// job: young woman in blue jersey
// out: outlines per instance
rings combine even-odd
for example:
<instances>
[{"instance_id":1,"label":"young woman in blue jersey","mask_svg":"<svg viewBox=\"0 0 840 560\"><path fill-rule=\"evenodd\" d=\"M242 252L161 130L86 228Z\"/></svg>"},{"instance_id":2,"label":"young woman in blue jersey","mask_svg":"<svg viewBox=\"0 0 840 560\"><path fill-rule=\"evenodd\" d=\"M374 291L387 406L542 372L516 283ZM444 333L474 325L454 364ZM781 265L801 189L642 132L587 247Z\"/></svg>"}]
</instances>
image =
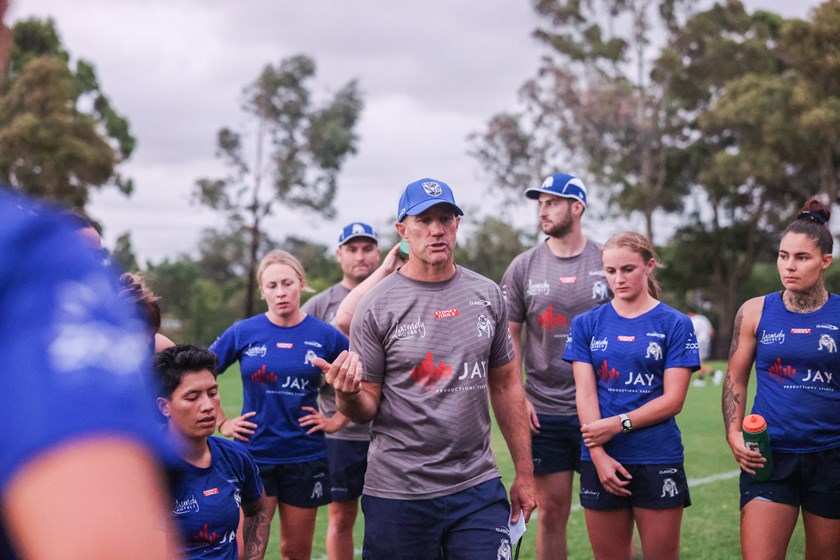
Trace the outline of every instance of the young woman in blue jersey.
<instances>
[{"instance_id":1,"label":"young woman in blue jersey","mask_svg":"<svg viewBox=\"0 0 840 560\"><path fill-rule=\"evenodd\" d=\"M782 234L777 259L783 290L748 300L736 314L727 373L724 383L722 406L728 442L741 469L741 547L745 559L783 559L801 508L806 540L806 559L840 559L840 379L840 352L840 296L827 293L822 276L832 261L833 239L827 224L831 212L820 202L812 198ZM757 387L752 412L765 417L772 447L773 471L768 480L760 482L750 476L766 462L759 453L745 447L741 429L746 407L748 383L755 364Z\"/></svg>"},{"instance_id":2,"label":"young woman in blue jersey","mask_svg":"<svg viewBox=\"0 0 840 560\"><path fill-rule=\"evenodd\" d=\"M317 419L317 398L323 372L311 363L317 357L332 362L348 345L347 338L333 327L300 310L300 295L306 285L304 270L298 260L287 252L274 250L261 260L257 275L261 295L268 305L265 313L237 322L220 336L210 348L219 358L222 371L233 363L239 361L244 393L242 415L228 419L220 412L216 425L222 434L244 442L258 464L272 513L277 507L280 519L280 550L283 558L310 558L317 508L330 502L330 490L324 433L313 426Z\"/></svg>"},{"instance_id":3,"label":"young woman in blue jersey","mask_svg":"<svg viewBox=\"0 0 840 560\"><path fill-rule=\"evenodd\" d=\"M183 344L170 347L155 356L155 381L158 390L157 407L167 421L167 433L182 461L180 476L172 489L174 501L173 514L186 542L181 552L186 559L214 559L237 560L241 547L245 559L263 559L268 536L268 524L260 521L271 516L271 510L267 510L262 484L256 464L242 444L211 436L215 431L217 411L220 407L217 381L217 357L205 348ZM237 531L240 519L240 508L244 515L242 545L237 547Z\"/></svg>"},{"instance_id":4,"label":"young woman in blue jersey","mask_svg":"<svg viewBox=\"0 0 840 560\"><path fill-rule=\"evenodd\" d=\"M659 288L654 276L656 258L652 245L641 233L625 232L611 237L602 247L602 258L608 284L614 295L613 300L578 316L573 320L564 355L565 360L572 362L576 386L576 400L583 438L580 497L595 558L631 558L634 523L638 527L644 559L678 559L682 512L690 503L684 467L681 435L674 418L683 407L692 371L699 368L698 346L690 318L657 300Z\"/></svg>"}]
</instances>

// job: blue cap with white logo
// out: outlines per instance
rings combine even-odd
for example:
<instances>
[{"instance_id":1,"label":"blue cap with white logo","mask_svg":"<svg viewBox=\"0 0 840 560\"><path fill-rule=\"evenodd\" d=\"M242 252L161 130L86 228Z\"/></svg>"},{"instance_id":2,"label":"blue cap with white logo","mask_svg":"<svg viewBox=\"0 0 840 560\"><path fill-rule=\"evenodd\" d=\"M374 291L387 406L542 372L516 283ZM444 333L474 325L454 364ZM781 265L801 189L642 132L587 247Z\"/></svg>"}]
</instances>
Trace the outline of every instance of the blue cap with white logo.
<instances>
[{"instance_id":1,"label":"blue cap with white logo","mask_svg":"<svg viewBox=\"0 0 840 560\"><path fill-rule=\"evenodd\" d=\"M399 201L398 210L398 221L402 221L407 215L416 216L434 205L445 203L454 207L455 213L460 216L464 215L463 211L456 205L451 188L445 183L436 179L424 178L407 185Z\"/></svg>"},{"instance_id":2,"label":"blue cap with white logo","mask_svg":"<svg viewBox=\"0 0 840 560\"><path fill-rule=\"evenodd\" d=\"M525 195L531 199L538 199L540 194L549 194L561 197L574 199L580 201L586 208L586 188L583 182L578 178L568 174L558 173L550 176L546 178L540 187L531 187L525 190Z\"/></svg>"},{"instance_id":3,"label":"blue cap with white logo","mask_svg":"<svg viewBox=\"0 0 840 560\"><path fill-rule=\"evenodd\" d=\"M376 243L378 243L378 237L376 232L373 227L367 224L359 222L354 222L344 227L339 237L339 246L359 237L364 237L372 239Z\"/></svg>"}]
</instances>

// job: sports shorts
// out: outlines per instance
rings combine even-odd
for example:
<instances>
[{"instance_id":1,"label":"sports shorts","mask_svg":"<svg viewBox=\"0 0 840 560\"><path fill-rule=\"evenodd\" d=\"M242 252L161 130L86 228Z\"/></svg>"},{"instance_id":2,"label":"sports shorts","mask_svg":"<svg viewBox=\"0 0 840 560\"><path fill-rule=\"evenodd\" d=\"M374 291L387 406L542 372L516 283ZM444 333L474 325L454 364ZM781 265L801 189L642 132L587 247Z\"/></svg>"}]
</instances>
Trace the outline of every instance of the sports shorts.
<instances>
[{"instance_id":1,"label":"sports shorts","mask_svg":"<svg viewBox=\"0 0 840 560\"><path fill-rule=\"evenodd\" d=\"M580 465L581 443L582 439L579 421L577 415L565 416L537 414L541 426L538 434L532 435L532 453L534 468L534 474L538 476L558 472L577 470L579 473Z\"/></svg>"},{"instance_id":2,"label":"sports shorts","mask_svg":"<svg viewBox=\"0 0 840 560\"><path fill-rule=\"evenodd\" d=\"M329 465L331 493L332 501L337 502L354 500L362 495L365 474L367 467L367 456L369 445L369 441L344 440L335 438L327 438L327 457Z\"/></svg>"},{"instance_id":3,"label":"sports shorts","mask_svg":"<svg viewBox=\"0 0 840 560\"><path fill-rule=\"evenodd\" d=\"M626 488L631 492L631 496L619 496L609 493L601 484L596 468L591 461L581 461L580 492L580 502L582 507L595 510L606 511L630 508L659 509L682 508L692 505L683 463L661 464L622 464L632 477L630 483Z\"/></svg>"},{"instance_id":4,"label":"sports shorts","mask_svg":"<svg viewBox=\"0 0 840 560\"><path fill-rule=\"evenodd\" d=\"M740 505L742 509L750 500L759 499L799 507L814 515L830 519L840 519L840 447L832 449L802 454L773 452L773 472L767 481L756 481L747 473L742 470L740 480Z\"/></svg>"},{"instance_id":5,"label":"sports shorts","mask_svg":"<svg viewBox=\"0 0 840 560\"><path fill-rule=\"evenodd\" d=\"M301 508L313 508L328 504L331 500L328 463L326 457L309 461L284 464L275 464L257 463L267 496L276 497L279 502Z\"/></svg>"}]
</instances>

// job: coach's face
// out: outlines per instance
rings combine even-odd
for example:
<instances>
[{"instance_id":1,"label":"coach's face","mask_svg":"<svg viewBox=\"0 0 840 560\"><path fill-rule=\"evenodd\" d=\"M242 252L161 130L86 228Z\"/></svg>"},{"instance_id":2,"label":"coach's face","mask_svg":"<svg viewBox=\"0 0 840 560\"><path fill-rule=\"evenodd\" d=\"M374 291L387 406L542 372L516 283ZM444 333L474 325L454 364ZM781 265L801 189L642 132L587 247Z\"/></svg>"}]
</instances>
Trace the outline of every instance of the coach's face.
<instances>
[{"instance_id":1,"label":"coach's face","mask_svg":"<svg viewBox=\"0 0 840 560\"><path fill-rule=\"evenodd\" d=\"M447 204L438 204L415 216L406 216L403 221L396 224L400 236L409 242L411 259L416 259L431 265L447 264L453 261L456 236L460 220L453 207Z\"/></svg>"}]
</instances>

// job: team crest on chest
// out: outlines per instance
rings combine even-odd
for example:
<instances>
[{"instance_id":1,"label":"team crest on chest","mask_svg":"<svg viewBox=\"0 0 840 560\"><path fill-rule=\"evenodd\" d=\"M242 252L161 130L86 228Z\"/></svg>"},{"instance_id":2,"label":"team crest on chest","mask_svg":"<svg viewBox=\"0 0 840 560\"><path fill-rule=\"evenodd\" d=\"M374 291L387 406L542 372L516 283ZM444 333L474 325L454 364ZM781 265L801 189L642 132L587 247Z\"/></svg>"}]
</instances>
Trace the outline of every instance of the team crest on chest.
<instances>
[{"instance_id":1,"label":"team crest on chest","mask_svg":"<svg viewBox=\"0 0 840 560\"><path fill-rule=\"evenodd\" d=\"M307 350L306 354L305 355L305 362L303 363L311 365L313 364L313 360L319 356L312 350Z\"/></svg>"},{"instance_id":2,"label":"team crest on chest","mask_svg":"<svg viewBox=\"0 0 840 560\"><path fill-rule=\"evenodd\" d=\"M482 313L478 315L477 322L478 336L481 337L486 334L488 338L492 338L494 333L494 326L490 321L485 314Z\"/></svg>"},{"instance_id":3,"label":"team crest on chest","mask_svg":"<svg viewBox=\"0 0 840 560\"><path fill-rule=\"evenodd\" d=\"M593 283L592 292L592 299L599 300L604 300L608 299L608 290L607 283L602 280L598 280Z\"/></svg>"},{"instance_id":4,"label":"team crest on chest","mask_svg":"<svg viewBox=\"0 0 840 560\"><path fill-rule=\"evenodd\" d=\"M661 361L662 359L662 349L660 345L656 342L649 342L647 348L645 358L653 358L654 360Z\"/></svg>"},{"instance_id":5,"label":"team crest on chest","mask_svg":"<svg viewBox=\"0 0 840 560\"><path fill-rule=\"evenodd\" d=\"M837 353L837 346L835 340L828 334L821 334L819 341L818 351L826 350L830 353Z\"/></svg>"}]
</instances>

